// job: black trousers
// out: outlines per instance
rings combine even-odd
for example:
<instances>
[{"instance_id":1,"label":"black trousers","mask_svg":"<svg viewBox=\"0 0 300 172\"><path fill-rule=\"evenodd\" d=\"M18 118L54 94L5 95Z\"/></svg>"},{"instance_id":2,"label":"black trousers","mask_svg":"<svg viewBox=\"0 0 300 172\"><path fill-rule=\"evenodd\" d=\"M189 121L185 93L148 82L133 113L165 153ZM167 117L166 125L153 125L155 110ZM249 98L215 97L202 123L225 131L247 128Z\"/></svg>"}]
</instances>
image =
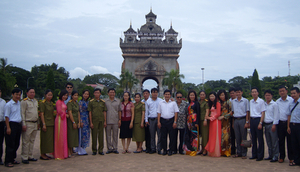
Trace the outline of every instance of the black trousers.
<instances>
[{"instance_id":1,"label":"black trousers","mask_svg":"<svg viewBox=\"0 0 300 172\"><path fill-rule=\"evenodd\" d=\"M230 117L230 132L231 146L231 154L234 155L236 154L236 140L235 135L234 128L232 128L233 121L234 117Z\"/></svg>"},{"instance_id":2,"label":"black trousers","mask_svg":"<svg viewBox=\"0 0 300 172\"><path fill-rule=\"evenodd\" d=\"M145 142L146 150L151 151L151 138L150 133L149 126L148 124L145 128Z\"/></svg>"},{"instance_id":3,"label":"black trousers","mask_svg":"<svg viewBox=\"0 0 300 172\"><path fill-rule=\"evenodd\" d=\"M292 147L294 154L294 162L298 165L300 165L300 123L295 124L295 125L292 123L290 123L291 135Z\"/></svg>"},{"instance_id":4,"label":"black trousers","mask_svg":"<svg viewBox=\"0 0 300 172\"><path fill-rule=\"evenodd\" d=\"M285 159L286 155L285 151L286 147L285 146L285 142L287 142L288 159L290 160L294 160L292 148L291 135L287 133L287 121L279 121L278 125L277 126L277 130L279 141L279 152L280 154L279 159Z\"/></svg>"},{"instance_id":5,"label":"black trousers","mask_svg":"<svg viewBox=\"0 0 300 172\"><path fill-rule=\"evenodd\" d=\"M19 147L20 143L20 138L22 130L22 126L21 123L11 122L9 122L11 130L11 134L10 135L6 134L6 130L5 132L5 136L6 150L5 160L5 164L9 163L13 163L14 160L17 156L17 151Z\"/></svg>"},{"instance_id":6,"label":"black trousers","mask_svg":"<svg viewBox=\"0 0 300 172\"><path fill-rule=\"evenodd\" d=\"M175 139L175 133L176 129L173 128L174 118L168 119L160 118L161 126L161 148L165 151L167 151L167 136L169 133L169 149L170 151L174 151L176 150Z\"/></svg>"},{"instance_id":7,"label":"black trousers","mask_svg":"<svg viewBox=\"0 0 300 172\"><path fill-rule=\"evenodd\" d=\"M260 118L250 118L250 129L252 137L252 157L258 157L256 158L260 159L264 158L264 145L263 132L263 128L260 130L258 130L258 126L260 121ZM257 140L259 145L257 147Z\"/></svg>"},{"instance_id":8,"label":"black trousers","mask_svg":"<svg viewBox=\"0 0 300 172\"><path fill-rule=\"evenodd\" d=\"M3 148L4 134L5 130L4 132L5 126L5 122L3 121L1 122L0 123L0 162L2 162Z\"/></svg>"},{"instance_id":9,"label":"black trousers","mask_svg":"<svg viewBox=\"0 0 300 172\"><path fill-rule=\"evenodd\" d=\"M173 151L177 152L177 148L178 142L177 144L178 138L177 140L178 136L178 132L179 134L179 138L180 144L179 142L178 150L179 152L183 152L183 144L185 129L175 129L175 138L174 136L175 142L175 150Z\"/></svg>"}]
</instances>

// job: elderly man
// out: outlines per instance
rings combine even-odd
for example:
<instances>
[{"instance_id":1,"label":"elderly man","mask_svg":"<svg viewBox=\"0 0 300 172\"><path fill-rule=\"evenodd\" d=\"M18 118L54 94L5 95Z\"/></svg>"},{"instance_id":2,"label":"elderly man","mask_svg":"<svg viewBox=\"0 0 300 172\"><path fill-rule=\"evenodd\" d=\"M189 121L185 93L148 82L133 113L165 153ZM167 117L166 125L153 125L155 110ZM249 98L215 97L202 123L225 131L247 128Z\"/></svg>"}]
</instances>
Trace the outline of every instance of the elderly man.
<instances>
[{"instance_id":1,"label":"elderly man","mask_svg":"<svg viewBox=\"0 0 300 172\"><path fill-rule=\"evenodd\" d=\"M27 164L29 164L29 161L36 161L38 160L33 157L33 151L34 143L38 127L38 101L34 98L35 96L35 90L32 88L28 88L27 91L27 96L21 103L22 126L22 131L23 129L22 136L22 154L21 152L22 163Z\"/></svg>"}]
</instances>

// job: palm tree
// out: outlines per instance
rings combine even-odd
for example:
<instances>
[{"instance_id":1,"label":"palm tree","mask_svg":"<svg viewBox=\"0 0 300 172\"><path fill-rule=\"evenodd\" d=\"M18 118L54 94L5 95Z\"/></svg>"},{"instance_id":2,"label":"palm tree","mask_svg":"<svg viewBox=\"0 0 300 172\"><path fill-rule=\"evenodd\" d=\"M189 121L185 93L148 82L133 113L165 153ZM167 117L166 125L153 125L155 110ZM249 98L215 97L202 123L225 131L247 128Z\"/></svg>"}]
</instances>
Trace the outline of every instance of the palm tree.
<instances>
[{"instance_id":1,"label":"palm tree","mask_svg":"<svg viewBox=\"0 0 300 172\"><path fill-rule=\"evenodd\" d=\"M0 68L3 72L4 74L6 71L7 67L9 67L13 65L11 64L7 64L7 58L0 58Z\"/></svg>"},{"instance_id":2,"label":"palm tree","mask_svg":"<svg viewBox=\"0 0 300 172\"><path fill-rule=\"evenodd\" d=\"M121 80L120 78L120 86L127 89L124 90L128 91L128 89L129 89L131 93L132 87L136 84L138 84L139 80L135 78L133 74L127 70L125 70L120 76Z\"/></svg>"},{"instance_id":3,"label":"palm tree","mask_svg":"<svg viewBox=\"0 0 300 172\"><path fill-rule=\"evenodd\" d=\"M170 72L166 72L165 75L165 79L164 77L163 84L166 85L167 85L169 90L172 90L173 93L177 92L176 91L180 86L182 84L181 79L184 79L184 75L183 74L179 74L179 70L170 69L172 70Z\"/></svg>"}]
</instances>

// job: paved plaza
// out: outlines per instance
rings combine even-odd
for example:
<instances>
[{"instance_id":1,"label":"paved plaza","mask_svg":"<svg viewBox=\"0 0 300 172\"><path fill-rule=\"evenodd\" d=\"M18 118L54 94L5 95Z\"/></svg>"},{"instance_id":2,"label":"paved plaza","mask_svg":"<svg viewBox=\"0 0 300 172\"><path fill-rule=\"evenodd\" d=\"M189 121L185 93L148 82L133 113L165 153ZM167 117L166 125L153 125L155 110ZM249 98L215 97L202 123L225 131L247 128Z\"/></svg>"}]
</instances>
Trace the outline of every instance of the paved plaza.
<instances>
[{"instance_id":1,"label":"paved plaza","mask_svg":"<svg viewBox=\"0 0 300 172\"><path fill-rule=\"evenodd\" d=\"M91 146L87 148L88 156L77 156L64 160L50 160L46 161L40 159L36 162L30 162L30 164L19 164L12 168L8 168L4 166L0 166L0 172L12 171L33 172L37 171L50 172L62 171L66 172L87 171L114 171L112 172L120 171L175 171L220 171L225 172L250 171L254 172L263 171L263 172L270 171L279 171L283 172L286 171L291 172L295 171L300 172L300 166L289 167L287 158L284 163L273 163L264 160L259 162L253 160L228 157L222 157L216 158L205 156L198 156L180 155L178 154L170 156L164 156L156 154L148 154L144 153L136 154L131 153L129 154L122 154L122 147L121 142L119 139L118 148L121 154L106 154L102 156L98 154L94 156L92 155ZM38 159L40 155L39 146L39 132L38 132L35 143L34 152L34 157ZM21 146L20 144L16 161L21 161L20 155L21 151ZM136 147L135 142L132 142L129 150L134 151ZM268 157L267 146L265 146L265 157ZM248 158L251 157L251 149L248 149ZM104 151L106 153L106 145ZM4 161L4 154L2 158Z\"/></svg>"}]
</instances>

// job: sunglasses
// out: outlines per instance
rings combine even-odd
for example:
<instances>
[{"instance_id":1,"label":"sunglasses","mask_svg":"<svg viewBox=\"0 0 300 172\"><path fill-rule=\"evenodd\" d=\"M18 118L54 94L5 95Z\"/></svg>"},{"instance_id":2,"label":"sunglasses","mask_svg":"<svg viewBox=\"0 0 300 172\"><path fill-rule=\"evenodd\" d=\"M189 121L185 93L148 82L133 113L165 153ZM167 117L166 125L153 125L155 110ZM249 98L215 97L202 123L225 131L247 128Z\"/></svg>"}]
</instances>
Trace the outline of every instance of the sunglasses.
<instances>
[{"instance_id":1,"label":"sunglasses","mask_svg":"<svg viewBox=\"0 0 300 172\"><path fill-rule=\"evenodd\" d=\"M74 88L72 87L66 87L69 88Z\"/></svg>"},{"instance_id":2,"label":"sunglasses","mask_svg":"<svg viewBox=\"0 0 300 172\"><path fill-rule=\"evenodd\" d=\"M176 97L179 98L183 98L181 97Z\"/></svg>"}]
</instances>

